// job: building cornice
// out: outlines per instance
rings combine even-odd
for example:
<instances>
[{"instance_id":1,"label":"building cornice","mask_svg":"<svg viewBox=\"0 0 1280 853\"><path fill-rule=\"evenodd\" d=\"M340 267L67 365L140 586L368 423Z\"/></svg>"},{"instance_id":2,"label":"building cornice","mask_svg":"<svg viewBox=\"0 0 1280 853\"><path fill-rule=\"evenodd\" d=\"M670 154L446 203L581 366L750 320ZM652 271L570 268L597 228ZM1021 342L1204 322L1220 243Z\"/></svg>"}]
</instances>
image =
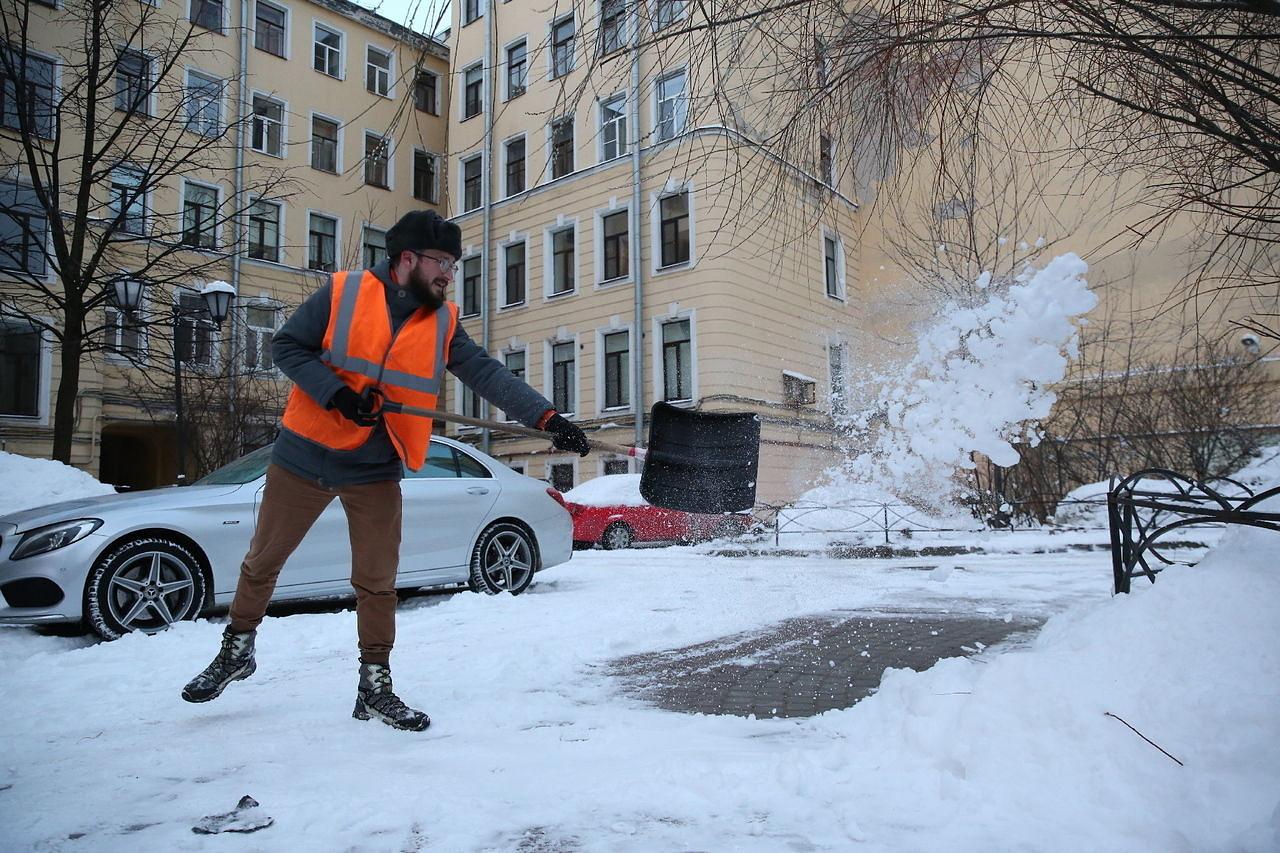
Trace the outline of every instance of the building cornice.
<instances>
[{"instance_id":1,"label":"building cornice","mask_svg":"<svg viewBox=\"0 0 1280 853\"><path fill-rule=\"evenodd\" d=\"M411 29L348 0L308 0L314 5L319 6L365 26L383 33L426 54L430 54L447 61L450 55L449 48L441 41Z\"/></svg>"}]
</instances>

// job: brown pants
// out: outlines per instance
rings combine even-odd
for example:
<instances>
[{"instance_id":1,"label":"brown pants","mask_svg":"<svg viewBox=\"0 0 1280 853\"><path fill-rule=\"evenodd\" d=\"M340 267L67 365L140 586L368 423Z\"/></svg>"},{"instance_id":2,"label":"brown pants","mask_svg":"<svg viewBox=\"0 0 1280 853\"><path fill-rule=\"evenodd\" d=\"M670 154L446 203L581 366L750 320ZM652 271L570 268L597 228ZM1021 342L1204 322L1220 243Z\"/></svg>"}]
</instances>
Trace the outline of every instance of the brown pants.
<instances>
[{"instance_id":1,"label":"brown pants","mask_svg":"<svg viewBox=\"0 0 1280 853\"><path fill-rule=\"evenodd\" d=\"M273 464L268 467L264 493L250 547L242 563L236 593L230 608L231 628L236 631L254 630L262 621L282 567L325 508L337 495L347 516L352 559L351 583L356 593L359 655L364 662L388 664L395 637L396 580L402 525L402 503L399 481L390 481L328 488Z\"/></svg>"}]
</instances>

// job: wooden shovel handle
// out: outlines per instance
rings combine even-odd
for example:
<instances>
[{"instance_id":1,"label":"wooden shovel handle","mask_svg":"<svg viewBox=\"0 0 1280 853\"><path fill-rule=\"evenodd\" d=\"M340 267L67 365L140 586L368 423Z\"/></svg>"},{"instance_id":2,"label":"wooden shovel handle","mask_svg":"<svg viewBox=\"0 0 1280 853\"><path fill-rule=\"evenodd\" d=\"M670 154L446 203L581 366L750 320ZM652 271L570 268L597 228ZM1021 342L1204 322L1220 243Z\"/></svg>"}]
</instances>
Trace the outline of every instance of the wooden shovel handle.
<instances>
[{"instance_id":1,"label":"wooden shovel handle","mask_svg":"<svg viewBox=\"0 0 1280 853\"><path fill-rule=\"evenodd\" d=\"M513 434L554 441L553 433L516 424L486 420L440 410L416 407L392 401L384 401L381 405L381 410L437 419L463 425L475 426ZM595 449L643 459L645 455L644 449L614 444L589 438L588 443Z\"/></svg>"}]
</instances>

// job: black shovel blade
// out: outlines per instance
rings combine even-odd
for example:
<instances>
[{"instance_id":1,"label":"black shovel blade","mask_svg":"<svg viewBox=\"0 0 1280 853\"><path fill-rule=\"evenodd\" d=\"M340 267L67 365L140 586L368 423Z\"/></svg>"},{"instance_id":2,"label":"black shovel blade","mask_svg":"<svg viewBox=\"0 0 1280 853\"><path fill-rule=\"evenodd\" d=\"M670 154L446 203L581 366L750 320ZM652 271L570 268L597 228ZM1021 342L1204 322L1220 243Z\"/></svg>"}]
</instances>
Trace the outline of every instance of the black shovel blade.
<instances>
[{"instance_id":1,"label":"black shovel blade","mask_svg":"<svg viewBox=\"0 0 1280 853\"><path fill-rule=\"evenodd\" d=\"M740 512L753 508L755 501L761 423L755 413L703 412L680 408L660 401L652 407L649 436L640 487L641 494L651 505L692 513Z\"/></svg>"}]
</instances>

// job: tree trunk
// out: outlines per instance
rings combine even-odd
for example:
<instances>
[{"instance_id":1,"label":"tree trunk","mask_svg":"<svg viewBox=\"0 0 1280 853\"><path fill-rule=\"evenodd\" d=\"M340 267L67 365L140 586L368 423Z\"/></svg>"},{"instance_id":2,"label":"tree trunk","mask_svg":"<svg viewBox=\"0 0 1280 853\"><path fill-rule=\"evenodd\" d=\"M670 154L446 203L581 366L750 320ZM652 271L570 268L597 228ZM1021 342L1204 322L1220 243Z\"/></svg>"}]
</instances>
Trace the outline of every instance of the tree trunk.
<instances>
[{"instance_id":1,"label":"tree trunk","mask_svg":"<svg viewBox=\"0 0 1280 853\"><path fill-rule=\"evenodd\" d=\"M76 400L79 388L82 350L82 338L79 332L79 322L72 323L69 316L61 347L61 374L55 404L52 458L70 465L76 417Z\"/></svg>"}]
</instances>

